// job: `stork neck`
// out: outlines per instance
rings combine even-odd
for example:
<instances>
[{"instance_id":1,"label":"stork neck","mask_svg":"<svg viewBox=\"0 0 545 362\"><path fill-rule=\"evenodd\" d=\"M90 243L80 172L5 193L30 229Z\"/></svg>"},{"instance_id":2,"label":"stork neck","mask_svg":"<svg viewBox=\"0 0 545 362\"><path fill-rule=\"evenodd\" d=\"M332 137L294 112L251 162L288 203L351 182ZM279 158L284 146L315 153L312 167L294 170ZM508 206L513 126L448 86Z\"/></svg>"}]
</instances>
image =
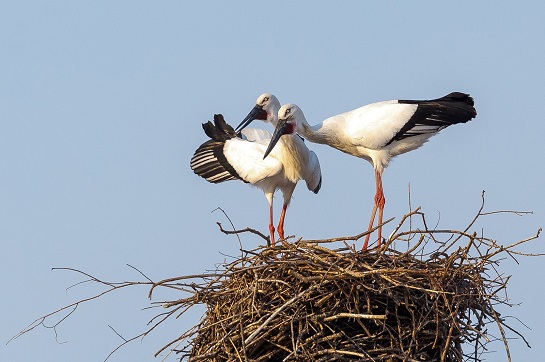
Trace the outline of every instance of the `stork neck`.
<instances>
[{"instance_id":1,"label":"stork neck","mask_svg":"<svg viewBox=\"0 0 545 362\"><path fill-rule=\"evenodd\" d=\"M274 111L269 111L267 117L267 121L269 122L274 126L272 127L276 127L276 126L278 122L277 111L276 111L272 110Z\"/></svg>"},{"instance_id":2,"label":"stork neck","mask_svg":"<svg viewBox=\"0 0 545 362\"><path fill-rule=\"evenodd\" d=\"M322 123L312 126L311 127L305 119L298 128L298 133L311 142L315 143L326 144L328 143L328 133L324 131Z\"/></svg>"},{"instance_id":3,"label":"stork neck","mask_svg":"<svg viewBox=\"0 0 545 362\"><path fill-rule=\"evenodd\" d=\"M300 152L301 145L301 141L299 137L293 134L288 134L290 135L284 135L279 139L279 143L281 143L283 149L287 150L288 151L283 154L285 156L289 155L290 158L296 158L300 157L301 151Z\"/></svg>"},{"instance_id":4,"label":"stork neck","mask_svg":"<svg viewBox=\"0 0 545 362\"><path fill-rule=\"evenodd\" d=\"M290 134L288 135L283 135L278 142L280 147L275 147L272 152L276 151L275 156L283 163L285 175L288 179L295 183L304 177L302 173L305 167L309 163L308 156L309 151L301 138L295 134Z\"/></svg>"}]
</instances>

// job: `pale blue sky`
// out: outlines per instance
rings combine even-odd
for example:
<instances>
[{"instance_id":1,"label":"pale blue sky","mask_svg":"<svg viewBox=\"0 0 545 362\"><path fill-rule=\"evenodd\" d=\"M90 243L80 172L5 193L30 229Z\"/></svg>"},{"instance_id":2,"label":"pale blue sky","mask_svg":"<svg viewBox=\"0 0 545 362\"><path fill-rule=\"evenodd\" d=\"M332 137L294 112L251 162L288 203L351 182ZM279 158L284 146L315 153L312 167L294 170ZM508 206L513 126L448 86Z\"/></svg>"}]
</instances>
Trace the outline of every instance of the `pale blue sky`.
<instances>
[{"instance_id":1,"label":"pale blue sky","mask_svg":"<svg viewBox=\"0 0 545 362\"><path fill-rule=\"evenodd\" d=\"M482 190L486 190L486 210L510 209L534 211L524 218L508 215L489 216L473 228L505 245L534 234L544 223L543 165L545 124L545 27L543 2L360 2L224 2L132 1L4 1L0 6L0 279L2 290L0 309L0 361L102 361L121 340L108 328L109 324L126 337L140 333L157 310L140 311L148 305L146 288L123 291L83 306L57 328L59 345L52 330L39 329L5 346L5 342L35 318L98 290L90 284L64 290L82 279L71 273L50 271L52 267L75 267L110 281L141 279L127 264L133 265L155 280L212 269L228 255L238 255L239 241L218 232L215 221L228 222L215 208L224 208L237 227L253 227L267 233L268 206L262 192L236 181L214 186L193 174L189 166L190 156L205 138L200 125L219 112L230 122L238 125L262 92L272 92L284 103L298 103L311 123L377 100L437 98L455 90L472 94L479 115L470 123L448 128L418 151L395 158L383 176L386 199L385 218L400 217L408 210L407 191L410 183L412 206L422 206L432 224L451 229L464 229L480 206ZM286 217L286 233L309 238L323 238L356 234L366 229L375 188L371 165L324 146L309 144L321 160L324 185L317 196L299 184ZM520 258L520 266L507 259L499 269L512 276L508 295L517 306L501 312L520 318L530 329L513 321L512 325L525 335L533 347L529 350L521 340L511 340L513 360L538 361L545 355L545 323L542 258ZM111 361L151 361L154 352L197 321L199 310L114 353ZM545 253L541 238L520 250ZM248 249L262 242L251 235L241 237ZM488 356L491 361L506 360L499 344L499 352ZM384 228L388 236L393 224Z\"/></svg>"}]
</instances>

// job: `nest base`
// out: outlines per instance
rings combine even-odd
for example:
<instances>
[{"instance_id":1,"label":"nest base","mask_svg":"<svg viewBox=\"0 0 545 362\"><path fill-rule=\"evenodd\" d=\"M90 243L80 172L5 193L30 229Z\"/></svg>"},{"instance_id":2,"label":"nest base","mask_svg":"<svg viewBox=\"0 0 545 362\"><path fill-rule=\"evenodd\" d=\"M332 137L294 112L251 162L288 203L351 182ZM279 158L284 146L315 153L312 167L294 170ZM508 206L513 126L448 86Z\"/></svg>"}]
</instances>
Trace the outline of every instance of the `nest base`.
<instances>
[{"instance_id":1,"label":"nest base","mask_svg":"<svg viewBox=\"0 0 545 362\"><path fill-rule=\"evenodd\" d=\"M491 307L489 289L492 282L482 277L488 258L473 259L469 257L466 250L459 249L450 255L439 253L425 260L390 250L379 252L358 253L346 249L331 250L314 243L299 242L275 248L263 248L255 250L225 267L224 274L198 293L199 300L207 305L207 313L198 327L187 356L189 361L435 361L461 361L465 358L461 347L464 342L477 343L485 321L500 317Z\"/></svg>"}]
</instances>

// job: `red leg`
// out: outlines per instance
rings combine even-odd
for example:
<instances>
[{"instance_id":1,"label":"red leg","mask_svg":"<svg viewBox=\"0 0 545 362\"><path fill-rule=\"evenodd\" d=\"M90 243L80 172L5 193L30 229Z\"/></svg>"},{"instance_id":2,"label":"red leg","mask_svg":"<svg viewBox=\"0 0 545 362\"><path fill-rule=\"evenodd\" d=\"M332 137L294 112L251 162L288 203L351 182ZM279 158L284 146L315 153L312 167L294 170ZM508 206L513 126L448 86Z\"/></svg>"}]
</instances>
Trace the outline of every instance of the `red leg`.
<instances>
[{"instance_id":1,"label":"red leg","mask_svg":"<svg viewBox=\"0 0 545 362\"><path fill-rule=\"evenodd\" d=\"M284 204L282 209L278 226L278 230L279 238L282 239L282 243L286 242L283 240L285 239L284 234L284 227L283 229L284 224L284 220L287 207L287 206L288 205Z\"/></svg>"},{"instance_id":2,"label":"red leg","mask_svg":"<svg viewBox=\"0 0 545 362\"><path fill-rule=\"evenodd\" d=\"M382 224L383 211L385 203L385 199L382 186L381 171L375 170L376 188L376 192L374 200L374 204L368 228L368 231L372 230L377 209L378 209L378 225ZM366 235L366 237L363 246L361 250L363 251L367 250L368 245L371 233ZM378 240L377 244L378 248L381 244L382 234L382 227L379 227L377 231L378 231Z\"/></svg>"},{"instance_id":3,"label":"red leg","mask_svg":"<svg viewBox=\"0 0 545 362\"><path fill-rule=\"evenodd\" d=\"M378 225L382 225L383 216L383 212L385 203L385 199L382 186L381 173L382 172L376 171L377 192L375 198L375 203L377 206L379 211L378 220ZM382 235L382 226L379 226L378 230L378 238L377 247L381 247Z\"/></svg>"},{"instance_id":4,"label":"red leg","mask_svg":"<svg viewBox=\"0 0 545 362\"><path fill-rule=\"evenodd\" d=\"M274 235L275 229L273 223L273 207L271 202L270 207L269 228L270 234L270 238L271 246L275 246L275 240Z\"/></svg>"},{"instance_id":5,"label":"red leg","mask_svg":"<svg viewBox=\"0 0 545 362\"><path fill-rule=\"evenodd\" d=\"M375 202L374 205L368 228L368 232L369 231L372 229L376 212L377 208L377 204ZM363 251L367 250L369 240L371 233L370 233L366 235L365 240L363 246L361 250Z\"/></svg>"}]
</instances>

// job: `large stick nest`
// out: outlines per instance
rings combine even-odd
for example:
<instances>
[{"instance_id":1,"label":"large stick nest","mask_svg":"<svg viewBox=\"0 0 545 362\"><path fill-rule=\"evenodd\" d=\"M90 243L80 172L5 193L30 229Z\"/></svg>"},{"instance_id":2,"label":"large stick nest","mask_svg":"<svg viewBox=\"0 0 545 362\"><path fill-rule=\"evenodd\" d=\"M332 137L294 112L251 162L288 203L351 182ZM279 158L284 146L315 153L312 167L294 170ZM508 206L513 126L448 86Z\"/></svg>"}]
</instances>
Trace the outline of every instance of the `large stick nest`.
<instances>
[{"instance_id":1,"label":"large stick nest","mask_svg":"<svg viewBox=\"0 0 545 362\"><path fill-rule=\"evenodd\" d=\"M197 275L187 275L154 281L135 268L146 280L117 282L105 281L85 272L70 268L55 268L78 273L106 288L90 297L86 297L38 318L11 339L17 338L40 326L54 329L74 312L79 305L127 287L148 286L150 299L156 289L173 292L175 300L151 302L154 306L165 309L153 318L144 332L123 341L106 359L125 344L148 335L164 322L181 316L198 305L205 305L206 311L200 322L161 348L154 356L163 355L165 360L174 351L182 361L241 361L246 362L277 361L481 361L482 354L489 351L489 342L503 342L507 361L511 361L507 339L514 335L527 340L507 323L497 310L509 305L506 290L509 277L499 271L499 262L507 257L542 255L528 254L515 250L520 245L538 237L541 229L533 236L505 246L499 245L492 239L467 231L484 215L507 212L519 215L527 212L500 211L484 213L484 193L483 204L474 219L463 231L430 229L422 212L418 209L404 216L382 248L359 253L348 243L360 240L367 232L354 236L322 240L300 240L275 247L263 246L250 251L241 249L241 255L217 266L215 271ZM268 238L254 229L226 231L220 226L220 230L227 234L249 232ZM46 326L45 321L67 314L51 326ZM400 245L410 247L406 252L395 251Z\"/></svg>"},{"instance_id":2,"label":"large stick nest","mask_svg":"<svg viewBox=\"0 0 545 362\"><path fill-rule=\"evenodd\" d=\"M406 254L336 252L316 245L299 242L273 250L264 249L229 266L227 278L198 293L199 297L207 306L207 313L193 342L190 361L347 361L351 360L382 361L436 360L447 361L462 361L461 342L475 340L485 318L496 318L486 290L490 282L482 277L486 263L468 261L462 252L423 261Z\"/></svg>"},{"instance_id":3,"label":"large stick nest","mask_svg":"<svg viewBox=\"0 0 545 362\"><path fill-rule=\"evenodd\" d=\"M424 233L410 251L403 253L387 248L361 253L348 246L334 250L322 246L324 241L298 241L273 248L263 247L247 252L233 262L222 264L218 271L205 277L203 284L185 283L195 291L192 297L164 304L168 308L179 308L203 302L207 309L204 317L197 326L163 348L167 349L189 338L187 346L175 350L190 361L479 361L487 343L495 339L503 340L510 361L505 328L519 334L507 325L495 308L499 304L507 304L504 294L507 282L496 272L489 275L490 270L495 270L497 254L511 253L490 240L461 232L437 231L451 233L450 239L467 237L467 244L461 248L456 242L442 243L432 254L423 254ZM487 326L492 322L500 332L500 337L490 336ZM406 233L397 233L390 241L401 240Z\"/></svg>"}]
</instances>

